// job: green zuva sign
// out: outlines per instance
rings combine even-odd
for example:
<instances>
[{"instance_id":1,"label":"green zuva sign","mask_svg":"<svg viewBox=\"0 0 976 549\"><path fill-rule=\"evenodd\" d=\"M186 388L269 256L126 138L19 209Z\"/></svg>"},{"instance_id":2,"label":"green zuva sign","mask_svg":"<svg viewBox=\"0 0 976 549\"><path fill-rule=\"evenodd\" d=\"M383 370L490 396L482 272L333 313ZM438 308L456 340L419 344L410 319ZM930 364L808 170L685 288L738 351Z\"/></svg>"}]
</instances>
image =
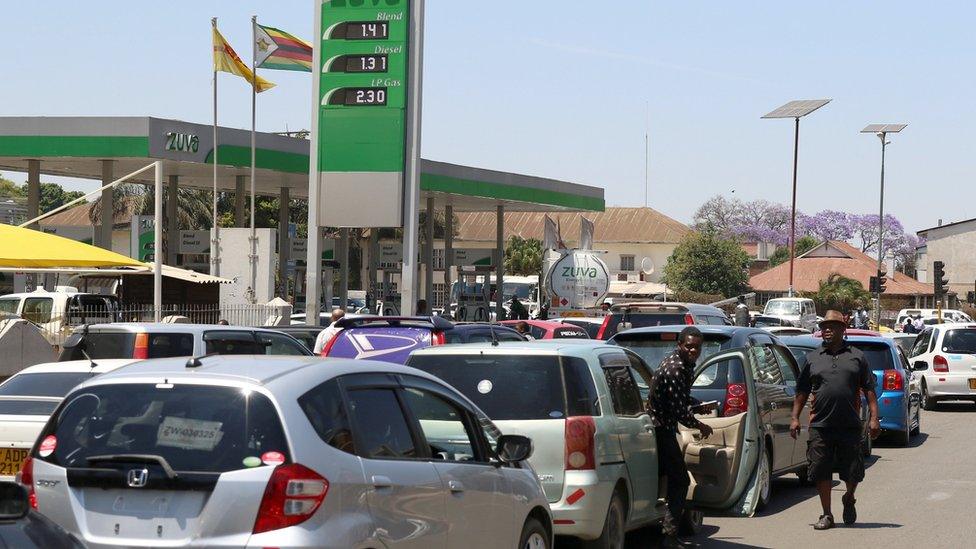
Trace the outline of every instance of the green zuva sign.
<instances>
[{"instance_id":1,"label":"green zuva sign","mask_svg":"<svg viewBox=\"0 0 976 549\"><path fill-rule=\"evenodd\" d=\"M323 0L319 36L320 56L318 71L318 126L317 130L318 170L322 178L321 203L322 223L334 226L358 226L355 219L364 212L348 208L350 197L371 204L370 213L375 221L385 221L372 226L397 226L401 224L403 174L405 159L406 119L409 49L409 0ZM345 204L336 203L335 196L343 196Z\"/></svg>"}]
</instances>

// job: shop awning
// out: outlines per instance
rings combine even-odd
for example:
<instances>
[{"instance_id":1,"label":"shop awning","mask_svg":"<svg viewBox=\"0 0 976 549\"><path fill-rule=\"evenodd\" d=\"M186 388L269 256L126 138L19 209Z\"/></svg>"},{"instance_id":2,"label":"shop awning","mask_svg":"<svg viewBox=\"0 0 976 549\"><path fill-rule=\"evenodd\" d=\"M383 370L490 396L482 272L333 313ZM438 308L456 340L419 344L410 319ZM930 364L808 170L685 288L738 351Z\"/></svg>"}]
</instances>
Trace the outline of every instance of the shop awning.
<instances>
[{"instance_id":1,"label":"shop awning","mask_svg":"<svg viewBox=\"0 0 976 549\"><path fill-rule=\"evenodd\" d=\"M127 266L145 267L145 264L120 254L69 239L25 228L0 224L0 267L26 268L107 268Z\"/></svg>"}]
</instances>

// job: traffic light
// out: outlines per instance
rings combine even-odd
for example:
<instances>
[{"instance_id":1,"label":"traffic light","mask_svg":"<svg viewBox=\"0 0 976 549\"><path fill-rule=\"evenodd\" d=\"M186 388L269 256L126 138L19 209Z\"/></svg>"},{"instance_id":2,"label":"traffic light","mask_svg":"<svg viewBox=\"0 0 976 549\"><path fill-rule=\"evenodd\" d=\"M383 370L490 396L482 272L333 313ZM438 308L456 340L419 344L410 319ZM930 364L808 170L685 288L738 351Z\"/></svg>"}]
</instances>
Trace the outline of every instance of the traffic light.
<instances>
[{"instance_id":1,"label":"traffic light","mask_svg":"<svg viewBox=\"0 0 976 549\"><path fill-rule=\"evenodd\" d=\"M940 261L935 261L933 264L933 269L934 291L936 300L941 300L948 290L948 286L949 280L945 277L944 262Z\"/></svg>"},{"instance_id":2,"label":"traffic light","mask_svg":"<svg viewBox=\"0 0 976 549\"><path fill-rule=\"evenodd\" d=\"M876 277L877 281L877 293L884 293L886 289L886 275L882 271L878 271L878 276Z\"/></svg>"},{"instance_id":3,"label":"traffic light","mask_svg":"<svg viewBox=\"0 0 976 549\"><path fill-rule=\"evenodd\" d=\"M968 291L967 294L967 302L971 304L973 304L976 300L976 292L972 291Z\"/></svg>"},{"instance_id":4,"label":"traffic light","mask_svg":"<svg viewBox=\"0 0 976 549\"><path fill-rule=\"evenodd\" d=\"M871 276L869 280L869 292L873 294L877 293L878 282L878 278L875 276Z\"/></svg>"}]
</instances>

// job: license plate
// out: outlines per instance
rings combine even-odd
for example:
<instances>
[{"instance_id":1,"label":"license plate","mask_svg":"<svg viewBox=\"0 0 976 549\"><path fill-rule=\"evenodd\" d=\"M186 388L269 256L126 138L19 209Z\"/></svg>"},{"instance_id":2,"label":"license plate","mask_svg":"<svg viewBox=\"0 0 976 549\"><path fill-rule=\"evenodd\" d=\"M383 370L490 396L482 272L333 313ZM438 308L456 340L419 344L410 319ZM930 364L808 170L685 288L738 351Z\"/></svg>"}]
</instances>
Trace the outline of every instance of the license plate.
<instances>
[{"instance_id":1,"label":"license plate","mask_svg":"<svg viewBox=\"0 0 976 549\"><path fill-rule=\"evenodd\" d=\"M24 460L28 457L29 449L25 448L2 448L0 451L0 475L6 475L13 476L19 471Z\"/></svg>"},{"instance_id":2,"label":"license plate","mask_svg":"<svg viewBox=\"0 0 976 549\"><path fill-rule=\"evenodd\" d=\"M968 383L969 381L969 386L971 390L976 390L976 378L969 378Z\"/></svg>"}]
</instances>

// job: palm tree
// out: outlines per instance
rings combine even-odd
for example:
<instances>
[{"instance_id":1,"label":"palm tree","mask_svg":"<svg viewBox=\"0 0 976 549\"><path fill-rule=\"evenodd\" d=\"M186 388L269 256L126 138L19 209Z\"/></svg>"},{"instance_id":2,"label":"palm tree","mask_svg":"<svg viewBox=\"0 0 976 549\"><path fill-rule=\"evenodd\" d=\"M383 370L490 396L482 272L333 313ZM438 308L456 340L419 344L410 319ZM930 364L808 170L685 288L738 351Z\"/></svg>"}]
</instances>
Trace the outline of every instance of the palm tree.
<instances>
[{"instance_id":1,"label":"palm tree","mask_svg":"<svg viewBox=\"0 0 976 549\"><path fill-rule=\"evenodd\" d=\"M871 295L863 286L860 281L844 276L838 273L831 273L826 280L820 280L818 291L806 295L815 301L818 311L822 312L831 309L843 312L852 310L860 306L869 307L871 303Z\"/></svg>"}]
</instances>

